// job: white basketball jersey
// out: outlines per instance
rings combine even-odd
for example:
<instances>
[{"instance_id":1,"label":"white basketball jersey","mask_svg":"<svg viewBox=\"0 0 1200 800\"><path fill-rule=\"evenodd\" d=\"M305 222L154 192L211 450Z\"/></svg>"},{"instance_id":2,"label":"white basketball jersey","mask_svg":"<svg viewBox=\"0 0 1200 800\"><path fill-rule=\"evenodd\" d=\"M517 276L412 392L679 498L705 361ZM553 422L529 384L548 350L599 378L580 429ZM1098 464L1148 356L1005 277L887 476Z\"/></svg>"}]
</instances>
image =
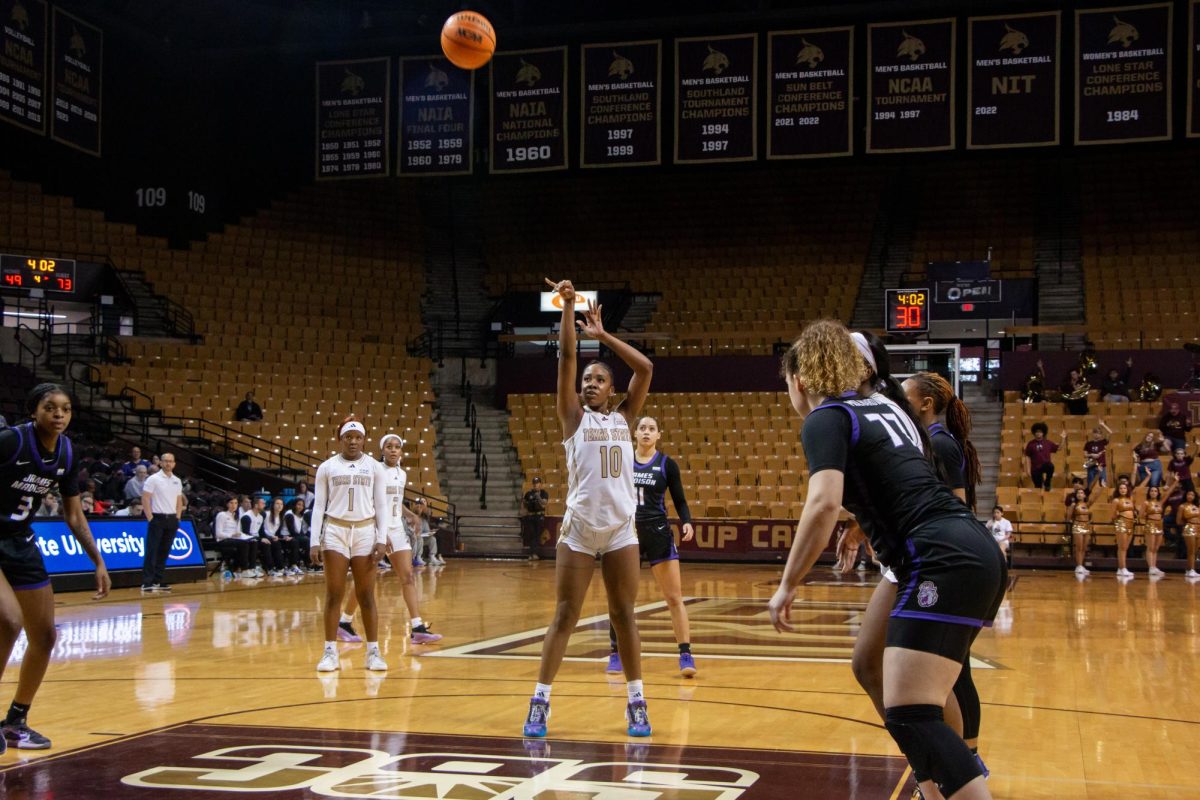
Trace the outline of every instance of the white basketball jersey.
<instances>
[{"instance_id":1,"label":"white basketball jersey","mask_svg":"<svg viewBox=\"0 0 1200 800\"><path fill-rule=\"evenodd\" d=\"M407 479L406 471L398 465L394 467L388 467L385 463L381 462L386 479L385 486L390 521L391 520L389 533L404 530L402 513L402 508Z\"/></svg>"},{"instance_id":2,"label":"white basketball jersey","mask_svg":"<svg viewBox=\"0 0 1200 800\"><path fill-rule=\"evenodd\" d=\"M353 461L349 461L338 455L323 462L317 470L315 485L315 496L311 527L314 534L320 534L325 516L348 522L358 522L374 518L376 522L378 540L384 540L390 520L385 488L386 479L382 464L366 454Z\"/></svg>"},{"instance_id":3,"label":"white basketball jersey","mask_svg":"<svg viewBox=\"0 0 1200 800\"><path fill-rule=\"evenodd\" d=\"M576 433L564 442L566 452L568 476L568 495L565 503L572 515L594 529L607 529L626 522L634 515L636 508L636 495L633 482L633 462L634 450L628 424L620 412L604 415L586 408Z\"/></svg>"}]
</instances>

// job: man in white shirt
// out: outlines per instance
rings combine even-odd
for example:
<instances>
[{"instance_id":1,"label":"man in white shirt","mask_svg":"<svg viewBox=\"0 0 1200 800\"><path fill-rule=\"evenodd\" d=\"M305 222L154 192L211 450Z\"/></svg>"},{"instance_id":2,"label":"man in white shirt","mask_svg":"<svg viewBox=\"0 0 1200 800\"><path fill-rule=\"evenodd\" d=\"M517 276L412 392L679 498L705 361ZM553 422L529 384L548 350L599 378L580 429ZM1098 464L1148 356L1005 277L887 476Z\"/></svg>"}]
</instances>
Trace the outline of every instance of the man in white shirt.
<instances>
[{"instance_id":1,"label":"man in white shirt","mask_svg":"<svg viewBox=\"0 0 1200 800\"><path fill-rule=\"evenodd\" d=\"M142 499L139 497L130 501L129 505L122 509L113 512L112 516L129 517L144 517Z\"/></svg>"},{"instance_id":2,"label":"man in white shirt","mask_svg":"<svg viewBox=\"0 0 1200 800\"><path fill-rule=\"evenodd\" d=\"M177 530L183 507L182 481L174 475L175 459L173 453L164 453L161 458L161 470L146 479L142 499L145 516L149 523L146 536L142 585L142 593L171 592L165 581L166 561Z\"/></svg>"}]
</instances>

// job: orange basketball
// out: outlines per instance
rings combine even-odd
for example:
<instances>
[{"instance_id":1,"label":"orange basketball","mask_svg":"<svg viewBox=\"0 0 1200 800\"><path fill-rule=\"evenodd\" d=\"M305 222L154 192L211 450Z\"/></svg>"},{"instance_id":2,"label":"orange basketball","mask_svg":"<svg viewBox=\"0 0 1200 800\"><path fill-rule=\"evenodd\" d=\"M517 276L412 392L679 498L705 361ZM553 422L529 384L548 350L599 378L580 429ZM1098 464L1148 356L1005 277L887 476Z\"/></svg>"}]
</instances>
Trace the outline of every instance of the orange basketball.
<instances>
[{"instance_id":1,"label":"orange basketball","mask_svg":"<svg viewBox=\"0 0 1200 800\"><path fill-rule=\"evenodd\" d=\"M491 59L496 47L496 37L491 23L481 14L471 11L463 11L454 14L448 18L443 27L441 35L441 47L447 59L460 68L475 69L483 66Z\"/></svg>"}]
</instances>

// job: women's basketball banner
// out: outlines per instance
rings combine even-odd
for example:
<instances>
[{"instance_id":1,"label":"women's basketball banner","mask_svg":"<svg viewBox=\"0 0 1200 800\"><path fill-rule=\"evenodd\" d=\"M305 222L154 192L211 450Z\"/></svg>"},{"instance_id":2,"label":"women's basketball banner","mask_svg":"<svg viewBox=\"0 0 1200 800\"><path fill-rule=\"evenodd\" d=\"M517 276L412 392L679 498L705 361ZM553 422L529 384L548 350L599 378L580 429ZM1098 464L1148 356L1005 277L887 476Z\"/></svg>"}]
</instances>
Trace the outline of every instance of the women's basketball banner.
<instances>
[{"instance_id":1,"label":"women's basketball banner","mask_svg":"<svg viewBox=\"0 0 1200 800\"><path fill-rule=\"evenodd\" d=\"M677 39L675 43L676 75L676 100L675 163L710 163L754 160L757 156L757 34L736 35Z\"/></svg>"},{"instance_id":2,"label":"women's basketball banner","mask_svg":"<svg viewBox=\"0 0 1200 800\"><path fill-rule=\"evenodd\" d=\"M56 141L95 156L101 156L103 35L100 29L56 7L52 13L53 71L53 110L51 118L51 136Z\"/></svg>"},{"instance_id":3,"label":"women's basketball banner","mask_svg":"<svg viewBox=\"0 0 1200 800\"><path fill-rule=\"evenodd\" d=\"M581 84L580 167L656 165L661 163L661 40L583 45L581 53Z\"/></svg>"},{"instance_id":4,"label":"women's basketball banner","mask_svg":"<svg viewBox=\"0 0 1200 800\"><path fill-rule=\"evenodd\" d=\"M944 19L874 24L868 25L868 81L867 152L901 152L945 150L955 148L954 101L955 19Z\"/></svg>"},{"instance_id":5,"label":"women's basketball banner","mask_svg":"<svg viewBox=\"0 0 1200 800\"><path fill-rule=\"evenodd\" d=\"M768 34L768 66L769 72L767 150L767 159L783 159L849 155L853 152L852 113L853 60L853 27L772 32Z\"/></svg>"},{"instance_id":6,"label":"women's basketball banner","mask_svg":"<svg viewBox=\"0 0 1200 800\"><path fill-rule=\"evenodd\" d=\"M1200 137L1200 0L1193 0L1189 5L1188 73L1187 108L1187 137Z\"/></svg>"},{"instance_id":7,"label":"women's basketball banner","mask_svg":"<svg viewBox=\"0 0 1200 800\"><path fill-rule=\"evenodd\" d=\"M46 133L46 93L47 7L44 0L0 0L0 39L4 40L0 53L0 119L28 130L42 134Z\"/></svg>"},{"instance_id":8,"label":"women's basketball banner","mask_svg":"<svg viewBox=\"0 0 1200 800\"><path fill-rule=\"evenodd\" d=\"M316 150L315 177L319 180L384 177L388 175L389 109L391 62L389 57L358 60L319 62L316 66Z\"/></svg>"},{"instance_id":9,"label":"women's basketball banner","mask_svg":"<svg viewBox=\"0 0 1200 800\"><path fill-rule=\"evenodd\" d=\"M404 57L400 59L400 81L401 93L397 171L400 176L421 175L451 175L470 174L472 170L473 94L473 72L455 66L442 56Z\"/></svg>"},{"instance_id":10,"label":"women's basketball banner","mask_svg":"<svg viewBox=\"0 0 1200 800\"><path fill-rule=\"evenodd\" d=\"M1172 138L1171 108L1170 49L1172 26L1172 4L1162 4L1076 10L1076 144L1096 144L1164 140Z\"/></svg>"},{"instance_id":11,"label":"women's basketball banner","mask_svg":"<svg viewBox=\"0 0 1200 800\"><path fill-rule=\"evenodd\" d=\"M968 75L967 148L972 149L1057 145L1060 140L1060 11L1024 15L973 17L968 22Z\"/></svg>"},{"instance_id":12,"label":"women's basketball banner","mask_svg":"<svg viewBox=\"0 0 1200 800\"><path fill-rule=\"evenodd\" d=\"M490 94L491 146L489 170L493 173L546 171L566 169L568 164L566 125L566 90L567 52L566 47L497 53L489 64Z\"/></svg>"}]
</instances>

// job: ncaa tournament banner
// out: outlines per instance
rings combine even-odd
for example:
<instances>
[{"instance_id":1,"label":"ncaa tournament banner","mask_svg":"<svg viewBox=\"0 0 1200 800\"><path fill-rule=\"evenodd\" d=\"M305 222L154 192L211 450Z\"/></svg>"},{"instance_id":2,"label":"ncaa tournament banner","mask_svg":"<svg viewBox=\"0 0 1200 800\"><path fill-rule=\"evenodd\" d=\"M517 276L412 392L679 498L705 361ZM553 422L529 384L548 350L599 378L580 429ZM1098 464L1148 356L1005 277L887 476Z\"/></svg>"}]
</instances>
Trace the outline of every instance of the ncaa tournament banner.
<instances>
[{"instance_id":1,"label":"ncaa tournament banner","mask_svg":"<svg viewBox=\"0 0 1200 800\"><path fill-rule=\"evenodd\" d=\"M459 175L472 173L473 97L473 72L455 66L442 56L400 57L400 81L401 93L397 171L400 176L421 175Z\"/></svg>"},{"instance_id":2,"label":"ncaa tournament banner","mask_svg":"<svg viewBox=\"0 0 1200 800\"><path fill-rule=\"evenodd\" d=\"M1024 15L973 17L968 20L967 149L1057 145L1060 141L1060 11Z\"/></svg>"},{"instance_id":3,"label":"ncaa tournament banner","mask_svg":"<svg viewBox=\"0 0 1200 800\"><path fill-rule=\"evenodd\" d=\"M383 57L358 60L317 62L316 69L316 180L383 177L388 176L389 106L391 58Z\"/></svg>"},{"instance_id":4,"label":"ncaa tournament banner","mask_svg":"<svg viewBox=\"0 0 1200 800\"><path fill-rule=\"evenodd\" d=\"M0 49L0 119L28 130L42 134L46 133L46 93L47 7L44 0L0 0L0 22L3 26L2 33L3 45Z\"/></svg>"},{"instance_id":5,"label":"ncaa tournament banner","mask_svg":"<svg viewBox=\"0 0 1200 800\"><path fill-rule=\"evenodd\" d=\"M1200 0L1192 0L1189 7L1188 71L1187 110L1188 123L1187 132L1187 137L1200 137Z\"/></svg>"},{"instance_id":6,"label":"ncaa tournament banner","mask_svg":"<svg viewBox=\"0 0 1200 800\"><path fill-rule=\"evenodd\" d=\"M581 52L580 167L591 167L656 165L661 163L661 40L583 45Z\"/></svg>"},{"instance_id":7,"label":"ncaa tournament banner","mask_svg":"<svg viewBox=\"0 0 1200 800\"><path fill-rule=\"evenodd\" d=\"M947 150L955 148L954 99L954 75L956 24L954 18L891 23L873 23L868 26L867 59L869 73L866 147L867 153Z\"/></svg>"},{"instance_id":8,"label":"ncaa tournament banner","mask_svg":"<svg viewBox=\"0 0 1200 800\"><path fill-rule=\"evenodd\" d=\"M853 27L770 32L768 36L768 67L769 71L767 149L767 159L787 159L850 155L853 149L852 111L853 61Z\"/></svg>"},{"instance_id":9,"label":"ncaa tournament banner","mask_svg":"<svg viewBox=\"0 0 1200 800\"><path fill-rule=\"evenodd\" d=\"M676 78L675 163L710 163L754 160L757 156L757 34L734 35L677 39L675 43Z\"/></svg>"},{"instance_id":10,"label":"ncaa tournament banner","mask_svg":"<svg viewBox=\"0 0 1200 800\"><path fill-rule=\"evenodd\" d=\"M53 71L53 112L51 118L51 137L58 142L96 156L101 155L103 34L101 30L56 7L52 15Z\"/></svg>"},{"instance_id":11,"label":"ncaa tournament banner","mask_svg":"<svg viewBox=\"0 0 1200 800\"><path fill-rule=\"evenodd\" d=\"M1076 31L1075 144L1096 144L1166 140L1172 136L1170 63L1170 46L1172 26L1172 4L1163 4L1076 10Z\"/></svg>"},{"instance_id":12,"label":"ncaa tournament banner","mask_svg":"<svg viewBox=\"0 0 1200 800\"><path fill-rule=\"evenodd\" d=\"M568 155L566 128L567 99L566 94L567 50L566 46L531 50L496 53L489 64L491 134L489 168L490 173L529 172L567 169Z\"/></svg>"}]
</instances>

